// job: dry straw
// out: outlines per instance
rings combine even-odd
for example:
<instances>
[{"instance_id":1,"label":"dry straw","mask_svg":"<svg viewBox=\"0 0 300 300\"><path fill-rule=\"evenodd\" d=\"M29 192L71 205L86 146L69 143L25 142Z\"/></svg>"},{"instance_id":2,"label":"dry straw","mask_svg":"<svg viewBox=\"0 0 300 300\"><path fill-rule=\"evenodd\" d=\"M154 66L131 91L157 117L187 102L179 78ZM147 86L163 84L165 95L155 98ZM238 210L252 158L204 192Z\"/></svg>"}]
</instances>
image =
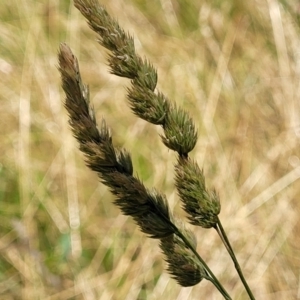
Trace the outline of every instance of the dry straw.
<instances>
[{"instance_id":1,"label":"dry straw","mask_svg":"<svg viewBox=\"0 0 300 300\"><path fill-rule=\"evenodd\" d=\"M87 166L97 173L102 182L109 187L110 191L115 195L115 203L125 215L130 215L145 234L152 238L159 239L161 248L168 264L168 271L177 281L182 286L192 286L197 284L203 279L210 280L226 300L231 298L228 293L203 260L196 250L197 243L194 234L188 230L171 213L165 196L154 189L148 190L139 179L133 175L133 167L130 154L124 149L119 149L114 146L109 128L104 119L98 128L93 108L89 101L89 91L87 86L82 82L77 59L66 44L61 43L59 53L59 70L61 74L63 88L66 95L65 106L68 112L73 133L80 145L80 150L84 153ZM177 163L175 167L175 184L184 209L191 224L207 228L214 228L218 233L233 261L250 299L255 299L243 275L236 257L218 217L221 209L219 197L216 191L206 187L204 174L195 161L189 158L189 154L193 149L197 141L197 134L193 121L187 113L173 103L162 93L156 90L157 78L157 73L151 63L136 54L133 38L122 29L116 20L111 17L103 6L99 4L97 0L74 0L75 6L83 14L92 30L98 34L98 40L101 45L110 51L108 61L112 74L131 79L131 85L127 92L129 105L135 115L155 125L160 125L163 129L162 141L168 148L178 153Z\"/></svg>"}]
</instances>

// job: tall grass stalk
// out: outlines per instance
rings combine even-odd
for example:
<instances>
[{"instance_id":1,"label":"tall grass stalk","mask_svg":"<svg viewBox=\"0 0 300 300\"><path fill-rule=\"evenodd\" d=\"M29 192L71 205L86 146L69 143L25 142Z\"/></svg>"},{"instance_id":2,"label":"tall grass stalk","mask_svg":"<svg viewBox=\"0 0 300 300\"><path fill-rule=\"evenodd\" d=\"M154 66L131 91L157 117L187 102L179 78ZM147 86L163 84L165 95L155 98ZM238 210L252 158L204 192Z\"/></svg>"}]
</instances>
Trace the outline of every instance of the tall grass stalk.
<instances>
[{"instance_id":1,"label":"tall grass stalk","mask_svg":"<svg viewBox=\"0 0 300 300\"><path fill-rule=\"evenodd\" d=\"M108 186L116 198L115 203L125 215L131 215L142 231L152 238L159 239L161 247L168 263L168 270L181 286L191 286L197 284L203 279L211 281L225 299L231 299L228 293L201 257L196 250L196 241L194 235L182 226L170 211L165 196L155 190L148 190L139 179L133 176L133 168L131 158L128 152L123 149L118 149L113 145L111 133L103 119L99 130L93 109L90 104L88 87L82 82L77 59L66 44L61 44L59 54L59 68L62 79L62 85L66 95L65 106L69 114L71 127L74 135L80 144L80 149L85 155L87 165L97 173L103 183ZM188 156L195 146L197 141L197 133L193 121L187 112L173 103L161 92L156 90L157 80L157 72L148 60L142 58L136 53L133 38L122 29L116 20L111 17L103 6L95 0L75 0L74 4L85 17L89 25L98 35L98 40L100 44L110 51L108 59L112 74L131 79L131 87L126 91L129 105L134 114L148 122L162 127L164 133L161 138L166 147L178 153L178 159L175 168L175 185L184 209L191 224L205 228L215 228L229 253L250 299L255 299L248 285L218 216L221 210L221 206L218 194L214 189L207 189L205 182L205 177L198 164Z\"/></svg>"},{"instance_id":2,"label":"tall grass stalk","mask_svg":"<svg viewBox=\"0 0 300 300\"><path fill-rule=\"evenodd\" d=\"M152 238L160 239L162 249L169 264L169 271L182 286L190 286L198 283L203 279L210 280L226 299L231 299L227 292L195 250L196 243L193 233L183 228L170 212L165 196L155 191L146 189L140 180L133 176L133 167L129 153L124 149L119 150L113 145L110 131L103 118L100 129L98 129L93 109L89 102L89 91L87 86L82 83L77 59L66 44L61 44L59 55L59 69L61 73L64 90L66 94L65 106L69 114L71 127L74 135L80 144L80 149L85 155L87 164L93 171L97 172L102 182L109 187L111 191L116 197L115 203L125 215L131 215L143 232ZM177 239L174 235L180 237L181 241Z\"/></svg>"}]
</instances>

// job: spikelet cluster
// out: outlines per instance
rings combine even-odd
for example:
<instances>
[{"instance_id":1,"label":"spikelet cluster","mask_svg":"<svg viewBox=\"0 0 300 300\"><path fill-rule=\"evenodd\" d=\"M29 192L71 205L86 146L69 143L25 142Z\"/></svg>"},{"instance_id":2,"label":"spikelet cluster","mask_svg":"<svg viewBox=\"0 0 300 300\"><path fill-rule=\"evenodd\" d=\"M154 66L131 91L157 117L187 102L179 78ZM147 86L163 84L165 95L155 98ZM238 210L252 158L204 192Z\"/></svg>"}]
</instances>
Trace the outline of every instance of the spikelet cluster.
<instances>
[{"instance_id":1,"label":"spikelet cluster","mask_svg":"<svg viewBox=\"0 0 300 300\"><path fill-rule=\"evenodd\" d=\"M115 203L125 215L131 216L143 232L152 238L159 239L161 248L168 266L168 271L181 286L192 286L206 279L212 282L226 300L231 298L201 257L196 250L197 245L195 237L192 232L186 229L171 213L165 195L154 189L148 189L138 178L133 175L133 167L130 154L124 149L117 148L113 143L111 133L104 119L98 128L93 108L89 101L89 88L82 82L77 59L68 46L62 42L59 52L59 70L61 74L63 88L66 95L65 106L69 114L69 122L74 135L80 146L80 150L84 153L87 166L97 173L100 179L110 190L115 197ZM179 154L175 168L175 185L183 207L191 224L207 228L215 228L220 235L234 261L235 265L251 299L254 298L244 279L232 249L218 218L221 208L219 197L215 190L206 188L204 173L195 162L188 155L195 147L197 140L197 132L193 121L187 112L173 103L160 91L156 89L158 76L155 69L147 59L143 59L136 53L133 38L121 28L117 21L109 15L105 8L95 0L74 0L74 5L86 19L91 29L97 34L99 43L109 51L108 62L112 74L130 79L132 84L127 90L128 103L133 113L144 120L155 125L160 125L163 130L161 138L165 146Z\"/></svg>"}]
</instances>

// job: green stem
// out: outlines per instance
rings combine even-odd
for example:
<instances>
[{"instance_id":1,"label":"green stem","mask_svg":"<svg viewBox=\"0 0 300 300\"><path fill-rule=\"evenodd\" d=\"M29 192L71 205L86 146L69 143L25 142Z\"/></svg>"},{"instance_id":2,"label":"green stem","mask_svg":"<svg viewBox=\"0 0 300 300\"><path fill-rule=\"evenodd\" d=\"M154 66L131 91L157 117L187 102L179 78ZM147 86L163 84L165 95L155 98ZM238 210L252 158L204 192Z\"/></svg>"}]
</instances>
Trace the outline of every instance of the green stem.
<instances>
[{"instance_id":1,"label":"green stem","mask_svg":"<svg viewBox=\"0 0 300 300\"><path fill-rule=\"evenodd\" d=\"M193 252L203 266L206 270L209 275L206 279L213 283L216 288L217 288L224 297L227 300L232 300L232 299L229 295L225 289L215 276L214 274L207 265L198 253L193 246L181 231L173 224L175 230L175 234L181 238L189 249Z\"/></svg>"},{"instance_id":2,"label":"green stem","mask_svg":"<svg viewBox=\"0 0 300 300\"><path fill-rule=\"evenodd\" d=\"M255 300L255 298L252 293L249 286L248 285L243 274L240 266L237 260L234 252L228 239L224 229L218 217L216 227L214 227L218 233L223 243L232 259L234 263L235 267L242 282L251 300Z\"/></svg>"}]
</instances>

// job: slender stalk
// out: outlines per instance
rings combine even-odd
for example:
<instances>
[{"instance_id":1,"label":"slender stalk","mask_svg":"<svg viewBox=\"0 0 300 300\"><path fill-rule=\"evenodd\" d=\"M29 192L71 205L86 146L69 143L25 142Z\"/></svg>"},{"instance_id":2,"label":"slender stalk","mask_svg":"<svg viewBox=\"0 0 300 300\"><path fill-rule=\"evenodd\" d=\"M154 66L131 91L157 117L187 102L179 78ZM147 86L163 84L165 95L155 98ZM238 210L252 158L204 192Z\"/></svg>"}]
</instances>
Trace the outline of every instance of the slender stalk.
<instances>
[{"instance_id":1,"label":"slender stalk","mask_svg":"<svg viewBox=\"0 0 300 300\"><path fill-rule=\"evenodd\" d=\"M207 228L215 227L218 231L216 218L221 208L218 195L215 190L206 189L204 175L196 163L188 159L188 155L196 145L197 139L197 131L193 121L189 114L168 100L164 94L156 90L157 80L157 72L148 60L142 58L136 53L133 38L123 30L115 19L110 16L104 7L95 0L74 0L75 7L83 14L92 30L97 33L99 43L110 51L108 59L112 74L131 79L131 86L128 90L127 96L131 109L136 115L150 123L162 126L164 133L161 137L163 142L168 148L177 152L179 156L179 161L176 167L177 188L184 203L184 208L190 216L191 224ZM160 202L164 212L160 214L159 209L155 209L156 215L167 228L171 225L172 232L166 231L163 235L156 233L151 237L160 238L176 233L194 254L206 270L208 279L213 283L226 299L231 299L227 292L214 275L194 248L187 237L171 222L164 196L157 196L153 200L150 208L156 208ZM130 206L130 210L127 209L129 196L120 198L121 208L127 207L125 212L135 212L135 219L145 232L149 234L148 222L153 220L149 217L147 222L137 213L135 207ZM110 183L115 194L119 197L120 187L114 183L115 173L105 174L104 183ZM230 245L226 238L222 238L223 242L232 257L236 260ZM149 203L144 199L138 198L142 204ZM127 184L134 187L132 178ZM237 263L237 271L241 274L240 268ZM148 216L143 210L143 217ZM134 191L130 195L136 196ZM244 276L240 277L244 283ZM218 230L221 237L222 231ZM97 172L99 167L95 166ZM121 181L120 175L117 179ZM157 201L157 197L162 201ZM143 195L148 194L144 191ZM141 187L142 191L146 189Z\"/></svg>"},{"instance_id":2,"label":"slender stalk","mask_svg":"<svg viewBox=\"0 0 300 300\"><path fill-rule=\"evenodd\" d=\"M165 196L154 190L148 190L137 178L133 176L133 168L131 158L129 154L125 149L119 150L113 146L111 134L104 120L102 120L101 128L98 128L94 112L89 99L89 91L87 86L82 82L78 62L76 57L66 43L61 43L59 53L59 70L61 73L63 90L66 92L65 106L69 114L71 128L75 137L78 141L80 145L80 149L85 155L87 164L93 171L97 172L103 183L109 187L111 191L116 197L115 204L119 206L122 212L126 215L131 215L143 232L153 238L160 239L176 234L184 243L186 247L192 251L199 261L205 271L204 278L212 282L226 300L231 300L228 294L196 251L186 235L171 221L175 220L171 214Z\"/></svg>"},{"instance_id":3,"label":"slender stalk","mask_svg":"<svg viewBox=\"0 0 300 300\"><path fill-rule=\"evenodd\" d=\"M215 276L214 274L205 262L201 257L193 246L181 231L174 225L175 234L181 238L189 249L191 250L198 259L203 266L205 268L209 275L206 279L212 282L214 285L220 292L224 297L226 300L230 300L232 299L227 292L223 286L218 280Z\"/></svg>"},{"instance_id":4,"label":"slender stalk","mask_svg":"<svg viewBox=\"0 0 300 300\"><path fill-rule=\"evenodd\" d=\"M237 260L234 252L228 239L224 229L219 218L217 218L217 223L215 227L214 227L219 235L224 245L232 259L234 263L235 267L242 282L251 300L255 300L255 298L243 274L240 266Z\"/></svg>"}]
</instances>

